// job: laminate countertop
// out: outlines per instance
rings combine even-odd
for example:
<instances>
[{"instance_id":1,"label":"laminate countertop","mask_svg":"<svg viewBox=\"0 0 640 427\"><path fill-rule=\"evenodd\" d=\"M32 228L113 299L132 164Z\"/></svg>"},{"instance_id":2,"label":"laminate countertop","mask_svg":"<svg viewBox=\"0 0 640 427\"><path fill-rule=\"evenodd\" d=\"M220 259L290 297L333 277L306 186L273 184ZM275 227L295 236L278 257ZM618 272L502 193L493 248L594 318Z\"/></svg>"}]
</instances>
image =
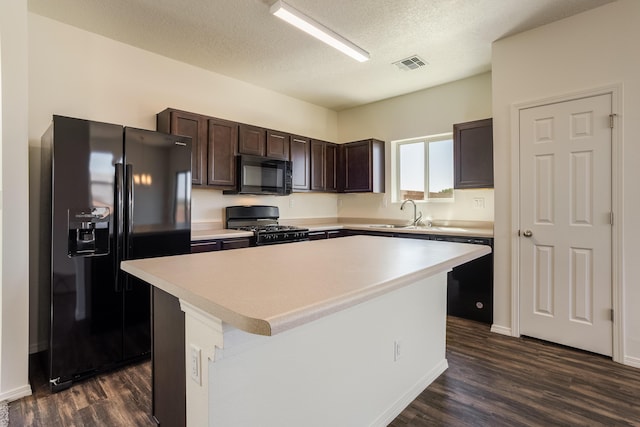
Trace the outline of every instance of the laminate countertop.
<instances>
[{"instance_id":1,"label":"laminate countertop","mask_svg":"<svg viewBox=\"0 0 640 427\"><path fill-rule=\"evenodd\" d=\"M301 223L297 221L292 221L282 220L280 224L287 225L295 225L306 228L310 231L343 230L375 231L393 233L416 234L445 235L493 238L493 228L488 226L484 222L479 226L473 224L463 223L460 225L434 225L429 227L425 226L410 227L397 224L387 224L363 222L361 223ZM218 228L192 229L191 237L192 241L198 241L219 239L248 237L253 236L252 232Z\"/></svg>"},{"instance_id":2,"label":"laminate countertop","mask_svg":"<svg viewBox=\"0 0 640 427\"><path fill-rule=\"evenodd\" d=\"M375 236L352 236L338 239L330 239L193 254L125 261L120 264L123 270L161 289L246 332L263 335L273 335L304 324L392 291L489 253L490 246L411 239L392 239Z\"/></svg>"}]
</instances>

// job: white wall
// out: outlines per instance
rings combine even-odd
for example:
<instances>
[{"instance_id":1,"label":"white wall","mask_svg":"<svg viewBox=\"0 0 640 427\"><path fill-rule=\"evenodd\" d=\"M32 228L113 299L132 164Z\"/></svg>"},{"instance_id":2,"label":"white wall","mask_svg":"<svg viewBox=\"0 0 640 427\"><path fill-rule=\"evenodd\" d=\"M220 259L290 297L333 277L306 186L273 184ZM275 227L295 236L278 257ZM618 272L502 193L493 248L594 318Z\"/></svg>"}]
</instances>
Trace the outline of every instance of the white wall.
<instances>
[{"instance_id":1,"label":"white wall","mask_svg":"<svg viewBox=\"0 0 640 427\"><path fill-rule=\"evenodd\" d=\"M411 212L399 211L400 203L390 203L391 195L391 160L390 141L399 140L436 134L451 132L453 124L492 117L491 73L484 73L473 77L417 92L342 111L338 115L339 141L346 142L373 137L386 142L385 158L386 164L385 186L386 194L359 194L340 195L339 217L364 218L411 219ZM455 203L419 203L419 208L424 215L436 220L446 220L451 219L462 220L493 221L493 189L483 190L455 190ZM481 197L485 199L485 209L472 208L474 197Z\"/></svg>"},{"instance_id":2,"label":"white wall","mask_svg":"<svg viewBox=\"0 0 640 427\"><path fill-rule=\"evenodd\" d=\"M122 124L155 130L155 114L168 107L172 107L222 118L290 132L325 140L337 140L337 113L311 104L123 44L34 14L29 14L30 97L29 102L29 138L31 147L39 147L40 137L49 124L52 114L58 114ZM208 190L208 197L201 197L205 192L195 193L193 211L195 221L208 219L209 203L219 197L217 203L223 206L232 204L230 196L222 197L220 191ZM315 203L311 194L305 202Z\"/></svg>"},{"instance_id":3,"label":"white wall","mask_svg":"<svg viewBox=\"0 0 640 427\"><path fill-rule=\"evenodd\" d=\"M27 98L27 2L17 2L1 1L0 6L0 73L1 109L0 128L1 139L0 172L0 212L1 216L0 251L0 400L12 400L31 394L28 378L28 305L29 280L28 261L28 171L27 128L28 111Z\"/></svg>"},{"instance_id":4,"label":"white wall","mask_svg":"<svg viewBox=\"0 0 640 427\"><path fill-rule=\"evenodd\" d=\"M512 205L518 202L511 199L511 151L516 141L511 140L510 111L511 105L614 84L622 84L622 108L618 122L621 127L623 159L622 169L623 183L618 189L623 199L623 211L618 213L617 220L622 226L622 248L625 325L624 344L624 363L640 366L640 265L637 261L640 255L637 243L640 238L640 199L637 188L640 177L640 145L638 141L640 133L640 57L635 46L640 38L640 3L636 0L619 0L596 9L493 43L493 90L495 193L495 301L494 323L507 329L511 327L511 245L517 225L511 222Z\"/></svg>"},{"instance_id":5,"label":"white wall","mask_svg":"<svg viewBox=\"0 0 640 427\"><path fill-rule=\"evenodd\" d=\"M31 317L30 336L31 352L46 348L48 313L48 302L41 298L48 289L38 289L38 246L44 243L39 241L39 217L40 137L48 126L53 114L65 115L150 129L155 129L155 114L168 107L172 107L236 121L248 123L325 140L337 140L337 113L332 111L142 50L29 12L28 16L29 90L28 133L30 157L30 225ZM194 190L192 211L194 222L221 221L223 206L245 203L264 203L280 205L282 218L337 217L336 195L300 194L289 198L223 196L220 190Z\"/></svg>"}]
</instances>

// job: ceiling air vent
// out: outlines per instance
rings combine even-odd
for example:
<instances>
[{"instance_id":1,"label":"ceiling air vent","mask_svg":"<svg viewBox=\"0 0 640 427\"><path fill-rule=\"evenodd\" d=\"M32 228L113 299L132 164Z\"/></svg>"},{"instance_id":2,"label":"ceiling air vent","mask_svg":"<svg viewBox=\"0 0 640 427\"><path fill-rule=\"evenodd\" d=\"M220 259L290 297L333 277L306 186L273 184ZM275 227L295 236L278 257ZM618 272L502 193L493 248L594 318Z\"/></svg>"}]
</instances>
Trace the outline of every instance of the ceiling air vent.
<instances>
[{"instance_id":1,"label":"ceiling air vent","mask_svg":"<svg viewBox=\"0 0 640 427\"><path fill-rule=\"evenodd\" d=\"M418 56L414 55L409 57L393 63L395 65L400 69L404 71L408 71L420 68L426 66L428 63Z\"/></svg>"}]
</instances>

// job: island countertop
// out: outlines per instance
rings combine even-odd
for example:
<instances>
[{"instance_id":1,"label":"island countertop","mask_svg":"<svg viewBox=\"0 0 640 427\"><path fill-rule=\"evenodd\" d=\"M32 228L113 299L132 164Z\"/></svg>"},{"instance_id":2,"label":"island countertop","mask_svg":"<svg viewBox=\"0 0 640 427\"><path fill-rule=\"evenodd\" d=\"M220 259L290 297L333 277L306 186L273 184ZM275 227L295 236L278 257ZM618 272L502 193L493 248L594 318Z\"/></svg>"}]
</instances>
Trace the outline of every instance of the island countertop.
<instances>
[{"instance_id":1,"label":"island countertop","mask_svg":"<svg viewBox=\"0 0 640 427\"><path fill-rule=\"evenodd\" d=\"M447 271L456 266L492 252L489 246L410 239L396 239L373 236L354 236L337 239L331 239L174 256L125 261L120 265L123 270L163 290L240 329L254 334L273 335L347 308L413 283L417 280Z\"/></svg>"}]
</instances>

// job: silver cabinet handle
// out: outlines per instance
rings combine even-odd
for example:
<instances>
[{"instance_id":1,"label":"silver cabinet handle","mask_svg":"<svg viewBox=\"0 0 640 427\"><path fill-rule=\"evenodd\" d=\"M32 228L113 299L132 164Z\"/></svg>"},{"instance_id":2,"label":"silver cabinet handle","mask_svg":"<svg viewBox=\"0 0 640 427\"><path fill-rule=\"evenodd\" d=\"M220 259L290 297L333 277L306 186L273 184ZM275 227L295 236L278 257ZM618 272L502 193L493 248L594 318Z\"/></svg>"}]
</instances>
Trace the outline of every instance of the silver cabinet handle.
<instances>
[{"instance_id":1,"label":"silver cabinet handle","mask_svg":"<svg viewBox=\"0 0 640 427\"><path fill-rule=\"evenodd\" d=\"M526 230L523 232L523 236L526 237L531 237L533 234L531 230Z\"/></svg>"}]
</instances>

